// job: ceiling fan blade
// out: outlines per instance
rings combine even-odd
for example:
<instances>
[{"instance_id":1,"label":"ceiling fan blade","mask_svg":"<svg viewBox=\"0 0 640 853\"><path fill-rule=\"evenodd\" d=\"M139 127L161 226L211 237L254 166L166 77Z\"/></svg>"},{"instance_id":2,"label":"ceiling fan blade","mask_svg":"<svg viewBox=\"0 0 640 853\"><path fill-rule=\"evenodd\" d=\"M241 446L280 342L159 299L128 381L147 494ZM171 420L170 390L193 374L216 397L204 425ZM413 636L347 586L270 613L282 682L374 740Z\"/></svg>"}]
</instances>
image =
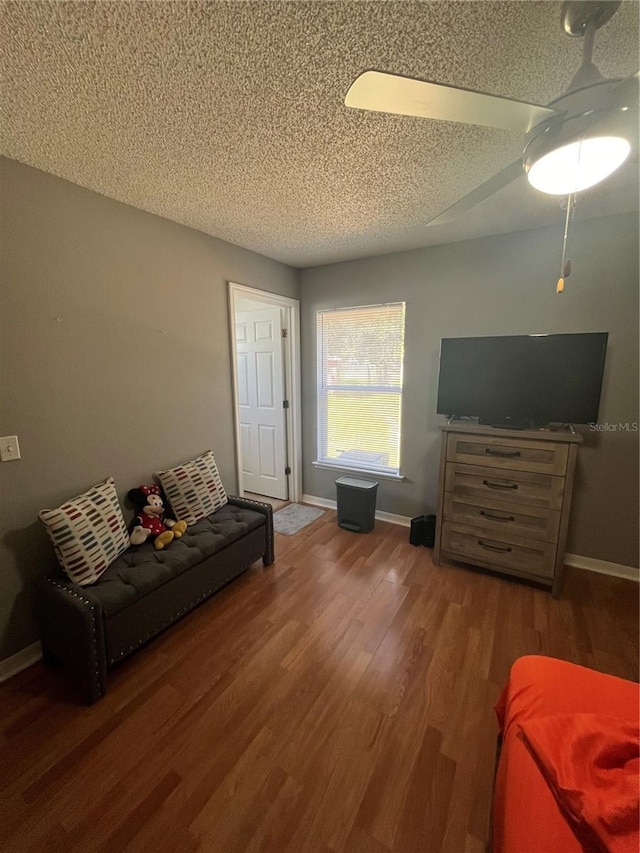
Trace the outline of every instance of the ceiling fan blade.
<instances>
[{"instance_id":1,"label":"ceiling fan blade","mask_svg":"<svg viewBox=\"0 0 640 853\"><path fill-rule=\"evenodd\" d=\"M615 96L621 103L628 101L630 106L637 106L638 104L640 85L640 71L624 79L614 87L612 91Z\"/></svg>"},{"instance_id":2,"label":"ceiling fan blade","mask_svg":"<svg viewBox=\"0 0 640 853\"><path fill-rule=\"evenodd\" d=\"M354 108L500 128L525 134L538 123L559 113L550 108L449 85L433 83L403 76L375 71L365 71L353 82L345 98L345 105Z\"/></svg>"},{"instance_id":3,"label":"ceiling fan blade","mask_svg":"<svg viewBox=\"0 0 640 853\"><path fill-rule=\"evenodd\" d=\"M448 224L476 205L485 200L524 174L522 160L517 160L450 206L427 223L429 227L439 225Z\"/></svg>"}]
</instances>

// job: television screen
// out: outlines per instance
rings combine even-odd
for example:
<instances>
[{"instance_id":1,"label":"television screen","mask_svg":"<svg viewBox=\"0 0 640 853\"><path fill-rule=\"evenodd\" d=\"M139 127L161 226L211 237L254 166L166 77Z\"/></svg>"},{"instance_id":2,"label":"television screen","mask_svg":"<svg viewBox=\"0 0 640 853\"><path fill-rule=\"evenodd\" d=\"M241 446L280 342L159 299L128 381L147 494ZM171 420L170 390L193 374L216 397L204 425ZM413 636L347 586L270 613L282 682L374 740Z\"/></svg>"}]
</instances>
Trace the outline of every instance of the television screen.
<instances>
[{"instance_id":1,"label":"television screen","mask_svg":"<svg viewBox=\"0 0 640 853\"><path fill-rule=\"evenodd\" d=\"M459 338L449 338L441 340L437 413L460 417L478 417L481 422L496 425L543 426L549 423L568 423L585 424L597 421L605 355L608 333L587 333Z\"/></svg>"}]
</instances>

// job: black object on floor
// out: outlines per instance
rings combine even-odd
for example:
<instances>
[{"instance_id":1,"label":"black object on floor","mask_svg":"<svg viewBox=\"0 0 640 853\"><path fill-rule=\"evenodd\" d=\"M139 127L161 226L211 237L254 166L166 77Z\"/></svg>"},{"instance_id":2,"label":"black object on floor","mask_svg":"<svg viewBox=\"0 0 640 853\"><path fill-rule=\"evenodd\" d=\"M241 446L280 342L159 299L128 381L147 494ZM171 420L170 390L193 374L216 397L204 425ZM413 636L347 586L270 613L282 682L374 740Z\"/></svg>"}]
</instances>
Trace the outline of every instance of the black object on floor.
<instances>
[{"instance_id":1,"label":"black object on floor","mask_svg":"<svg viewBox=\"0 0 640 853\"><path fill-rule=\"evenodd\" d=\"M424 532L426 516L422 515L411 520L410 529L410 545L419 546L423 544Z\"/></svg>"},{"instance_id":2,"label":"black object on floor","mask_svg":"<svg viewBox=\"0 0 640 853\"><path fill-rule=\"evenodd\" d=\"M435 544L436 518L436 515L432 514L426 516L423 537L423 545L426 547L433 548Z\"/></svg>"},{"instance_id":3,"label":"black object on floor","mask_svg":"<svg viewBox=\"0 0 640 853\"><path fill-rule=\"evenodd\" d=\"M436 515L422 515L411 520L410 535L410 544L418 546L434 547L435 541Z\"/></svg>"}]
</instances>

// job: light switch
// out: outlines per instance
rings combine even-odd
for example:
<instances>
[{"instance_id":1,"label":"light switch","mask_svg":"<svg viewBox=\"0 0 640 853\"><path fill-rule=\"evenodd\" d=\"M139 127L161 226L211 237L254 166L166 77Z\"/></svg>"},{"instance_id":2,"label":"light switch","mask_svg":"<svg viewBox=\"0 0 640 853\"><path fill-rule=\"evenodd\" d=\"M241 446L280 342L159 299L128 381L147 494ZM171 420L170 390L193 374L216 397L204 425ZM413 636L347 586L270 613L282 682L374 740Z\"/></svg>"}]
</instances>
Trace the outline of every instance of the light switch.
<instances>
[{"instance_id":1,"label":"light switch","mask_svg":"<svg viewBox=\"0 0 640 853\"><path fill-rule=\"evenodd\" d=\"M17 435L0 437L0 457L3 462L21 459L21 457Z\"/></svg>"}]
</instances>

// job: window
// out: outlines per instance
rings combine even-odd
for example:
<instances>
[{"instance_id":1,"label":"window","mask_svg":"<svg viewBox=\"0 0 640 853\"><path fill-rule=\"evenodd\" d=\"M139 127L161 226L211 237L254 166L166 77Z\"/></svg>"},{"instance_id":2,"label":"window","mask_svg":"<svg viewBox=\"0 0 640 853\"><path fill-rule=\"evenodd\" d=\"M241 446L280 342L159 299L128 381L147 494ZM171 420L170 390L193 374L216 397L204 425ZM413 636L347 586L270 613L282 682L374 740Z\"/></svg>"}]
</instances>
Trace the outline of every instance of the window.
<instances>
[{"instance_id":1,"label":"window","mask_svg":"<svg viewBox=\"0 0 640 853\"><path fill-rule=\"evenodd\" d=\"M400 449L405 302L381 305L318 311L317 319L318 462L342 468L354 468L382 474L399 475L400 463Z\"/></svg>"}]
</instances>

